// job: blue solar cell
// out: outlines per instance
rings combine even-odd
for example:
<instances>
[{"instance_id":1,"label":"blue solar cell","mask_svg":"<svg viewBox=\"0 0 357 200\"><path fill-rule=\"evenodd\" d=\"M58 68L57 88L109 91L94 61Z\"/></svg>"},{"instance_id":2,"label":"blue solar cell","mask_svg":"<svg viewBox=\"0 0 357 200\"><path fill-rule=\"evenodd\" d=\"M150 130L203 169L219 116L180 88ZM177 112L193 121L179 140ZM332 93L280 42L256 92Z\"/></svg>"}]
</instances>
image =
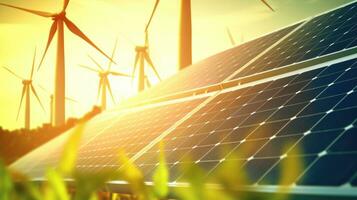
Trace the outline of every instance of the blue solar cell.
<instances>
[{"instance_id":1,"label":"blue solar cell","mask_svg":"<svg viewBox=\"0 0 357 200\"><path fill-rule=\"evenodd\" d=\"M346 73L342 76L337 79L337 81L341 80L345 80L354 79L357 77L357 68L353 68L350 70L348 70L348 73Z\"/></svg>"},{"instance_id":2,"label":"blue solar cell","mask_svg":"<svg viewBox=\"0 0 357 200\"><path fill-rule=\"evenodd\" d=\"M297 115L308 103L306 101L305 103L301 103L290 105L285 106L280 109L273 114L269 119L269 120L273 121L285 119L289 119Z\"/></svg>"},{"instance_id":3,"label":"blue solar cell","mask_svg":"<svg viewBox=\"0 0 357 200\"><path fill-rule=\"evenodd\" d=\"M289 149L303 136L301 135L290 135L292 136L275 137L269 140L264 146L264 147L257 152L254 157L279 157L282 155L286 154Z\"/></svg>"},{"instance_id":4,"label":"blue solar cell","mask_svg":"<svg viewBox=\"0 0 357 200\"><path fill-rule=\"evenodd\" d=\"M316 158L316 156L289 156L284 158L279 162L265 175L263 179L259 181L259 185L290 185L294 183L298 177L299 174L302 173L306 166L310 165ZM301 163L302 167L301 169L295 169L293 170L298 172L293 174L291 172L288 176L288 178L284 173L284 169L286 172L286 166L289 166L289 163L295 163L297 162ZM293 169L287 169L290 171Z\"/></svg>"},{"instance_id":5,"label":"blue solar cell","mask_svg":"<svg viewBox=\"0 0 357 200\"><path fill-rule=\"evenodd\" d=\"M312 130L314 131L318 131L332 129L344 128L353 123L353 122L357 117L357 108L350 108L352 109L347 109L334 111L329 114L320 121Z\"/></svg>"},{"instance_id":6,"label":"blue solar cell","mask_svg":"<svg viewBox=\"0 0 357 200\"><path fill-rule=\"evenodd\" d=\"M249 140L242 142L235 148L231 154L233 155L231 156L237 159L247 159L255 154L257 149L261 148L267 141L267 139L259 139L257 140Z\"/></svg>"},{"instance_id":7,"label":"blue solar cell","mask_svg":"<svg viewBox=\"0 0 357 200\"><path fill-rule=\"evenodd\" d=\"M290 94L288 95L281 96L275 97L274 97L270 100L265 103L261 108L260 106L260 110L266 110L280 107L282 105L288 101L293 95L294 94Z\"/></svg>"},{"instance_id":8,"label":"blue solar cell","mask_svg":"<svg viewBox=\"0 0 357 200\"><path fill-rule=\"evenodd\" d=\"M239 145L236 143L223 143L222 145L218 145L211 148L211 149L199 160L203 162L206 161L218 161L222 159L234 149L234 148Z\"/></svg>"},{"instance_id":9,"label":"blue solar cell","mask_svg":"<svg viewBox=\"0 0 357 200\"><path fill-rule=\"evenodd\" d=\"M297 94L287 102L288 105L295 104L303 102L307 102L310 101L319 95L325 88L323 87L319 87L315 88L311 88L313 89L305 88L302 91ZM306 89L308 90L305 90Z\"/></svg>"},{"instance_id":10,"label":"blue solar cell","mask_svg":"<svg viewBox=\"0 0 357 200\"><path fill-rule=\"evenodd\" d=\"M352 128L348 130L329 148L329 151L334 152L353 152L353 151L357 152L357 143L356 145L357 137L357 128Z\"/></svg>"},{"instance_id":11,"label":"blue solar cell","mask_svg":"<svg viewBox=\"0 0 357 200\"><path fill-rule=\"evenodd\" d=\"M289 135L294 134L303 133L310 130L315 124L317 122L322 118L324 114L314 114L316 115L303 116L301 117L291 118L291 122L279 131L278 135Z\"/></svg>"},{"instance_id":12,"label":"blue solar cell","mask_svg":"<svg viewBox=\"0 0 357 200\"><path fill-rule=\"evenodd\" d=\"M299 113L299 116L309 115L319 113L323 113L328 111L331 109L336 106L336 104L340 102L341 100L345 95L336 95L338 96L334 96L326 98L319 98L313 102L311 103L306 107Z\"/></svg>"},{"instance_id":13,"label":"blue solar cell","mask_svg":"<svg viewBox=\"0 0 357 200\"><path fill-rule=\"evenodd\" d=\"M314 79L304 88L304 90L317 88L318 87L327 86L337 79L337 77L343 72L338 72L334 74L331 74L321 77Z\"/></svg>"},{"instance_id":14,"label":"blue solar cell","mask_svg":"<svg viewBox=\"0 0 357 200\"><path fill-rule=\"evenodd\" d=\"M320 96L320 97L324 97L334 95L345 94L350 91L356 86L357 82L357 78L355 79L350 80L346 80L339 82L333 83L333 85L332 85L325 90Z\"/></svg>"},{"instance_id":15,"label":"blue solar cell","mask_svg":"<svg viewBox=\"0 0 357 200\"><path fill-rule=\"evenodd\" d=\"M357 91L356 93L355 91L347 95L345 99L338 104L336 108L337 109L345 108L354 107L356 106L357 98Z\"/></svg>"},{"instance_id":16,"label":"blue solar cell","mask_svg":"<svg viewBox=\"0 0 357 200\"><path fill-rule=\"evenodd\" d=\"M244 167L243 172L246 172L247 174L248 179L247 182L248 184L252 184L258 182L262 175L268 171L279 159L275 158L266 158L262 159L255 159L248 161Z\"/></svg>"},{"instance_id":17,"label":"blue solar cell","mask_svg":"<svg viewBox=\"0 0 357 200\"><path fill-rule=\"evenodd\" d=\"M240 126L246 126L255 124L259 124L265 121L274 111L275 110L265 110L267 111L256 112L253 114L252 114L241 123Z\"/></svg>"},{"instance_id":18,"label":"blue solar cell","mask_svg":"<svg viewBox=\"0 0 357 200\"><path fill-rule=\"evenodd\" d=\"M307 135L303 136L303 137L296 145L293 149L288 152L288 155L295 155L304 154L311 155L315 154L316 155L321 152L325 150L338 136L340 136L343 131L343 129L338 129L340 130L331 130L320 132L312 132Z\"/></svg>"},{"instance_id":19,"label":"blue solar cell","mask_svg":"<svg viewBox=\"0 0 357 200\"><path fill-rule=\"evenodd\" d=\"M345 154L341 155L335 154L330 155L326 155L321 157L314 163L312 165L297 183L297 184L302 185L312 185L333 186L338 186L343 184L349 181L352 176L353 176L357 169L357 154Z\"/></svg>"},{"instance_id":20,"label":"blue solar cell","mask_svg":"<svg viewBox=\"0 0 357 200\"><path fill-rule=\"evenodd\" d=\"M354 67L354 66L356 63L356 59L351 59L353 60L350 60L343 62L335 64L334 64L330 66L326 69L321 72L320 76L325 76L323 75L331 74L339 72L342 72L346 70L346 66L349 66Z\"/></svg>"},{"instance_id":21,"label":"blue solar cell","mask_svg":"<svg viewBox=\"0 0 357 200\"><path fill-rule=\"evenodd\" d=\"M243 127L243 126L233 130L230 135L227 136L224 140L224 142L237 141L241 141L247 137L256 127L257 126L247 126Z\"/></svg>"},{"instance_id":22,"label":"blue solar cell","mask_svg":"<svg viewBox=\"0 0 357 200\"><path fill-rule=\"evenodd\" d=\"M249 139L268 138L272 136L278 131L285 125L287 124L289 120L280 120L282 121L278 121L268 122L258 126L247 138L248 139Z\"/></svg>"}]
</instances>

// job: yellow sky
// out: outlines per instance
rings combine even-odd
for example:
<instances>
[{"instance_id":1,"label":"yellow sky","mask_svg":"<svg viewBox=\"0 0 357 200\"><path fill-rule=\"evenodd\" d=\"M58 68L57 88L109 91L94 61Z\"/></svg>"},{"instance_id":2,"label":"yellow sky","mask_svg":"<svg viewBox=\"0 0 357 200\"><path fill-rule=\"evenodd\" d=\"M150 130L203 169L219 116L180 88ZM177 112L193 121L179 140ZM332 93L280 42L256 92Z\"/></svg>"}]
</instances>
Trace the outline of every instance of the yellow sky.
<instances>
[{"instance_id":1,"label":"yellow sky","mask_svg":"<svg viewBox=\"0 0 357 200\"><path fill-rule=\"evenodd\" d=\"M248 40L298 21L310 16L333 8L351 0L270 0L271 5L276 9L275 13L270 12L259 0L192 0L193 26L193 56L194 62L231 47L230 43L224 28L228 26L238 42L242 35ZM131 73L134 60L134 45L143 43L143 31L155 0L71 0L66 15L103 50L109 54L112 50L115 41L118 37L118 51L115 59L119 64L112 69L123 72ZM5 8L0 8L0 66L7 66L22 76L29 76L33 52L37 46L38 54L42 54L48 36L51 20L11 9ZM66 30L65 34L66 60L66 90L67 96L76 99L79 103L67 102L67 117L77 117L88 111L96 102L98 76L77 66L78 64L93 65L86 55L91 55L101 63L106 64L105 58L76 36ZM161 76L166 78L175 73L177 69L178 23L179 0L161 0L157 13L150 28L150 49L152 58ZM0 74L1 85L0 104L0 126L10 129L18 128L23 126L23 107L18 122L16 118L22 87L22 82L1 69ZM37 86L40 85L50 91L53 91L53 72L55 60L55 51L56 41L54 39L41 70L34 75L35 86L46 108L47 113L41 111L38 103L32 98L31 127L37 126L49 120L49 94ZM39 10L55 12L60 9L62 1L30 0L0 0L1 2ZM131 84L129 79L124 78L110 77L116 101L134 94L137 86Z\"/></svg>"}]
</instances>

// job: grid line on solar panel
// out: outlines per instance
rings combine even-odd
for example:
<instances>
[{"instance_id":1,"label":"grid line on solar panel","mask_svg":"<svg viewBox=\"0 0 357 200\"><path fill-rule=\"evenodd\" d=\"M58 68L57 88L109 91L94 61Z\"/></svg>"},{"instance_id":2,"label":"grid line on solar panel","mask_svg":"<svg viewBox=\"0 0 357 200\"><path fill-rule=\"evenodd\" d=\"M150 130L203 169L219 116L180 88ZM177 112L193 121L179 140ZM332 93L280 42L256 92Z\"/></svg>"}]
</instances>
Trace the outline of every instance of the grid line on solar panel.
<instances>
[{"instance_id":1,"label":"grid line on solar panel","mask_svg":"<svg viewBox=\"0 0 357 200\"><path fill-rule=\"evenodd\" d=\"M340 95L340 103L344 101L347 97L356 92L350 89L347 93L345 88L349 86L343 82L349 81L349 85L356 85L356 75L354 78L339 80L343 77L347 77L348 71L355 68L355 60L347 61L342 64L337 64L289 77L257 86L243 89L231 93L224 98L221 97L227 94L222 94L218 97L219 101L211 101L217 105L207 105L207 108L202 109L202 113L196 113L196 116L193 116L193 121L188 124L195 126L195 121L199 121L200 119L204 119L205 123L201 124L196 132L190 133L189 137L193 137L204 127L204 132L200 132L199 137L195 138L189 141L195 141L200 138L204 140L213 136L215 132L224 133L223 138L215 139L211 141L197 141L196 145L190 144L186 145L187 147L181 148L182 152L186 153L190 151L197 157L196 164L206 165L211 170L226 158L217 159L217 149L224 145L230 149L233 147L238 148L245 144L254 143L254 153L258 153L256 146L261 145L260 154L263 154L263 143L267 144L271 141L278 141L282 138L289 139L289 137L295 137L295 143L300 138L304 137L309 128L315 127L318 123L320 125L327 117L342 111L337 109L334 111L325 110L313 115L298 116L298 112L294 112L289 119L269 121L275 114L280 112L286 108L295 106L301 112L315 101L314 99L320 100L318 97L325 94L327 90L330 94L328 98L337 98L338 94L336 95L331 88L335 88L344 85L345 89L340 91L345 95ZM229 134L232 135L232 132L244 129L249 130L250 125L256 132L259 128L253 126L249 123L244 125L249 119L257 113L264 113L266 114L265 118L266 122L261 120L259 124L254 124L261 126L275 123L276 135L272 134L263 136L258 134L251 129L249 133L253 135L255 132L256 138L249 139L244 133L241 139L234 138L233 142L222 142ZM223 125L225 120L209 121L216 116L217 112L209 112L218 105L218 110L223 111L229 110L230 105L239 103L243 104L239 109L241 115L236 115L236 117L242 117L241 126L236 126L228 132L226 128L220 129ZM280 136L283 130L291 130L286 128L292 123L289 121L297 122L302 119L315 119L315 123L311 123L309 127L305 127L304 132L292 135ZM171 138L167 137L166 140L169 141L174 138L176 146L169 143L169 146L175 148L165 150L180 150L181 144L186 142L176 143L176 140L185 133L172 132ZM176 155L172 156L173 160L171 160L170 151L168 151L169 162L172 169L180 162ZM249 145L247 145L245 159L249 163L256 162L249 149ZM269 100L265 102L255 99L258 97L268 97L268 92L271 92ZM270 156L264 155L271 161L276 159L280 160L280 153L279 155ZM149 163L141 163L139 158L138 163L140 167L154 165ZM275 104L280 105L277 110L276 106L274 112L270 113L272 109L267 109ZM276 90L277 83L284 83L284 87ZM212 131L212 127L206 126L211 123L217 128ZM270 102L276 102L265 108L263 107ZM309 94L309 97L304 99L302 94ZM211 116L207 117L208 113L216 113ZM300 103L293 102L300 98ZM345 65L345 69L341 70L343 64ZM226 105L225 109L222 109L222 105ZM155 156L155 149L151 153ZM226 118L227 121L233 118ZM176 176L172 181L177 180ZM239 98L233 98L235 96L239 96ZM230 100L232 104L227 104ZM337 106L341 104L335 102ZM249 103L254 106L249 107ZM315 133L319 131L311 130ZM200 147L200 143L205 144ZM239 102L240 98L244 100ZM155 159L149 159L151 162ZM271 162L272 165L277 162ZM333 75L334 79L330 79ZM180 130L185 130L184 127ZM201 136L206 134L206 137ZM214 162L211 162L213 157ZM346 68L346 66L353 66ZM317 78L310 78L312 77L319 77ZM335 82L334 85L330 83ZM232 114L232 112L227 113ZM325 116L321 118L324 114Z\"/></svg>"},{"instance_id":2,"label":"grid line on solar panel","mask_svg":"<svg viewBox=\"0 0 357 200\"><path fill-rule=\"evenodd\" d=\"M266 71L296 63L306 60L309 60L321 56L337 52L346 49L355 47L357 44L357 37L356 39L357 31L357 2L354 2L336 10L331 11L322 15L316 17L310 20L302 26L299 30L293 33L285 40L272 49L261 59L257 60L234 77L237 78L254 74L258 72Z\"/></svg>"}]
</instances>

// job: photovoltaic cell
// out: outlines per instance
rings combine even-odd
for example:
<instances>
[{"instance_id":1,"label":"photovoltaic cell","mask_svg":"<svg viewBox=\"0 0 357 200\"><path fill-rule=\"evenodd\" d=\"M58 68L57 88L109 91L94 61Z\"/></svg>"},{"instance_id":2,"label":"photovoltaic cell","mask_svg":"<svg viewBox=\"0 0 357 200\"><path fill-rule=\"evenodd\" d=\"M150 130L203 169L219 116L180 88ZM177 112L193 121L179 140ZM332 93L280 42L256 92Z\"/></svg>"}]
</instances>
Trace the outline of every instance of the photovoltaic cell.
<instances>
[{"instance_id":1,"label":"photovoltaic cell","mask_svg":"<svg viewBox=\"0 0 357 200\"><path fill-rule=\"evenodd\" d=\"M267 185L271 184L324 185L334 186L352 182L351 177L357 173L357 151L354 143L357 117L357 103L356 95L357 77L349 74L357 68L357 60L354 59L268 82L221 94L196 113L163 139L168 163L172 172L171 181L180 181L184 172L180 172L179 166L189 162L194 163L213 173L224 163L238 161L242 166L241 172L246 172L249 178L248 184ZM148 181L157 162L157 147L153 147L136 160L136 164L145 170ZM295 174L283 183L279 183L279 176L284 163L292 162L292 160L299 160L302 166ZM333 170L334 176L328 176ZM185 158L190 157L191 161Z\"/></svg>"},{"instance_id":2,"label":"photovoltaic cell","mask_svg":"<svg viewBox=\"0 0 357 200\"><path fill-rule=\"evenodd\" d=\"M235 78L246 76L280 67L314 58L357 46L357 2L314 18L301 27L279 44L266 53L264 56L254 62L238 74Z\"/></svg>"}]
</instances>

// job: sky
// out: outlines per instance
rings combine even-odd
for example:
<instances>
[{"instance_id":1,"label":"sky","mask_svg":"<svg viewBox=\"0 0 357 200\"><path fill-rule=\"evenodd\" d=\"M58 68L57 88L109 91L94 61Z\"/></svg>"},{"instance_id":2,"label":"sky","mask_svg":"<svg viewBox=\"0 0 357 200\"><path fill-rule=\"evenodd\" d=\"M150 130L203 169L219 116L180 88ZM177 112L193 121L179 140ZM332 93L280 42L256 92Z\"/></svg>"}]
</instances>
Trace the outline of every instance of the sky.
<instances>
[{"instance_id":1,"label":"sky","mask_svg":"<svg viewBox=\"0 0 357 200\"><path fill-rule=\"evenodd\" d=\"M352 0L267 0L277 12L272 12L258 0L192 0L193 48L193 63L232 47L226 32L226 26L230 29L237 43L245 42L286 26L349 2ZM118 49L114 59L118 63L111 68L116 71L131 74L133 68L135 53L135 45L141 45L144 41L144 29L154 4L156 0L71 0L67 10L67 17L72 21L96 44L109 55L114 47L114 42L118 39ZM6 66L25 78L29 76L32 63L33 52L37 49L37 58L36 63L38 64L46 44L52 20L9 8L0 7L0 67ZM67 101L66 106L66 117L78 117L89 111L96 104L99 79L97 74L79 67L80 64L96 67L89 59L89 54L105 67L109 64L105 58L82 40L66 30L65 35L66 83L66 96L75 99L78 103ZM161 0L149 30L150 52L153 61L160 74L164 79L174 75L177 71L179 12L180 0ZM53 91L56 44L54 39L40 71L35 71L34 80L34 85L45 108L45 112L41 110L38 102L31 95L31 126L35 127L49 121L50 95ZM16 129L24 126L24 103L21 109L20 118L16 120L22 89L22 81L0 68L0 126L9 129ZM43 11L58 12L62 6L62 0L0 0L0 2ZM117 104L123 99L136 94L136 84L127 78L109 77ZM152 81L156 82L154 74L149 72ZM116 106L110 102L109 107Z\"/></svg>"}]
</instances>

